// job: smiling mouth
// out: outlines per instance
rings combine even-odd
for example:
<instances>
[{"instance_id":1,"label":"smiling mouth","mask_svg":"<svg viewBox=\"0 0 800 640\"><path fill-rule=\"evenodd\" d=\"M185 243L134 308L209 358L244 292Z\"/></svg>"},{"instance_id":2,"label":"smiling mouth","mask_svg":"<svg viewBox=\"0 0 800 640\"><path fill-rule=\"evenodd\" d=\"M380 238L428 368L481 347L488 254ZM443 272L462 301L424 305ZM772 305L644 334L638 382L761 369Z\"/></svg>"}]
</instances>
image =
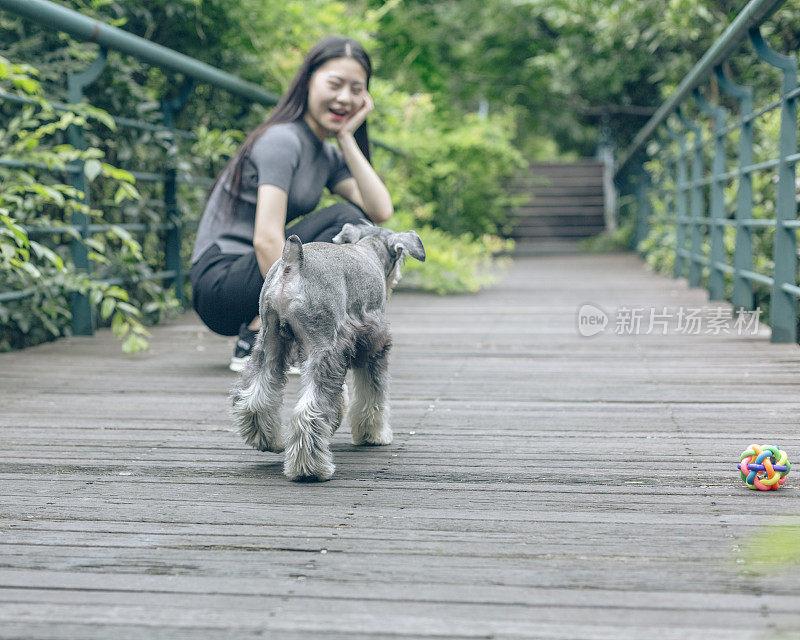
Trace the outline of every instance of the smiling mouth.
<instances>
[{"instance_id":1,"label":"smiling mouth","mask_svg":"<svg viewBox=\"0 0 800 640\"><path fill-rule=\"evenodd\" d=\"M336 119L343 119L347 114L347 112L343 111L342 112L331 109L329 109L329 113Z\"/></svg>"}]
</instances>

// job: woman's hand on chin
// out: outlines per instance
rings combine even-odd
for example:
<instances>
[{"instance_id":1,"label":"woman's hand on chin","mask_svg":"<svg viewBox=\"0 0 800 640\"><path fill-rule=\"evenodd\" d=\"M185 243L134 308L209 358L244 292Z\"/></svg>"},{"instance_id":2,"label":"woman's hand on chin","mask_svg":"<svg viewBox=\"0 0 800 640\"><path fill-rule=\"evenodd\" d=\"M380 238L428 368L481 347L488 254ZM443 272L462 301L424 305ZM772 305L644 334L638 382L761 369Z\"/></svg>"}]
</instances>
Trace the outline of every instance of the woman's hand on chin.
<instances>
[{"instance_id":1,"label":"woman's hand on chin","mask_svg":"<svg viewBox=\"0 0 800 640\"><path fill-rule=\"evenodd\" d=\"M364 102L361 107L356 111L346 120L342 124L335 136L341 140L343 137L352 136L365 120L367 116L374 108L374 104L369 94L365 90L364 95Z\"/></svg>"}]
</instances>

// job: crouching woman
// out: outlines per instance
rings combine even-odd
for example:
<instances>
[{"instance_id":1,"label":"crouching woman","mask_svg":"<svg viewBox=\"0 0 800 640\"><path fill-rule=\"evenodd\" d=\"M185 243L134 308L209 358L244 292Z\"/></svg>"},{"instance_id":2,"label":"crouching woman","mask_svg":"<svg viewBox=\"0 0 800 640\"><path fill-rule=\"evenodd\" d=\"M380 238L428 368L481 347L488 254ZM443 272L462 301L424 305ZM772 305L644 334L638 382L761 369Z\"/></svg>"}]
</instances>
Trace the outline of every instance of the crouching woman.
<instances>
[{"instance_id":1,"label":"crouching woman","mask_svg":"<svg viewBox=\"0 0 800 640\"><path fill-rule=\"evenodd\" d=\"M371 166L366 118L374 106L368 92L371 64L366 52L357 41L333 35L320 41L307 55L288 90L269 118L250 134L211 186L194 247L191 272L194 307L203 322L215 333L228 336L239 335L230 368L240 372L249 357L260 325L258 302L264 278L271 265L280 258L286 237L295 233L304 242L330 242L346 223L385 223L394 212L388 190ZM324 188L345 200L315 212ZM300 216L304 217L287 229L287 225ZM338 146L327 140L334 136Z\"/></svg>"}]
</instances>

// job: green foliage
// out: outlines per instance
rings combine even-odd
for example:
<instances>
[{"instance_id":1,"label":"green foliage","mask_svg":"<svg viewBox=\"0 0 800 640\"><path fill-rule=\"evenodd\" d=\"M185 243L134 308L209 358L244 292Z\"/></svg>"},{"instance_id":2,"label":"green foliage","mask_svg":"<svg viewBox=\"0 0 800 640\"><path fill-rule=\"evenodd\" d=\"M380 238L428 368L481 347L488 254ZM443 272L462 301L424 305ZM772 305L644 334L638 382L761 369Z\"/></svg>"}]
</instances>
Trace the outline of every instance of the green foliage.
<instances>
[{"instance_id":1,"label":"green foliage","mask_svg":"<svg viewBox=\"0 0 800 640\"><path fill-rule=\"evenodd\" d=\"M591 253L605 253L619 251L630 251L633 236L634 226L631 221L613 231L604 231L592 237L584 239L579 243L582 250Z\"/></svg>"},{"instance_id":2,"label":"green foliage","mask_svg":"<svg viewBox=\"0 0 800 640\"><path fill-rule=\"evenodd\" d=\"M370 89L377 106L370 127L374 136L405 153L401 156L375 147L372 161L392 195L395 214L387 226L397 230L416 229L424 242L427 258L424 264L411 259L406 261L400 286L441 294L476 291L494 282L503 263L493 258L495 254L510 251L514 243L497 236L507 229L506 211L509 206L517 203L519 199L508 195L503 185L526 163L510 141L513 136L513 113L496 113L481 121L474 114L460 115L437 108L429 94L408 94L397 89L388 81L376 78Z\"/></svg>"},{"instance_id":3,"label":"green foliage","mask_svg":"<svg viewBox=\"0 0 800 640\"><path fill-rule=\"evenodd\" d=\"M504 187L512 176L526 164L511 142L514 130L512 113L494 113L482 121L474 114L461 115L437 108L429 94L408 94L393 87L387 82L376 79L371 90L377 105L373 129L383 141L405 152L399 156L377 149L374 154L374 164L389 188L396 212L388 226L398 230L414 228L419 233L426 248L427 262L407 261L401 286L442 294L477 290L494 282L499 263L491 256L510 249L513 243L499 238L498 234L508 229L507 208L519 201L519 197L509 196Z\"/></svg>"},{"instance_id":4,"label":"green foliage","mask_svg":"<svg viewBox=\"0 0 800 640\"><path fill-rule=\"evenodd\" d=\"M800 564L800 526L789 524L779 524L764 528L748 538L742 545L741 550L743 557L742 571L750 575L765 575L775 573L787 573Z\"/></svg>"},{"instance_id":5,"label":"green foliage","mask_svg":"<svg viewBox=\"0 0 800 640\"><path fill-rule=\"evenodd\" d=\"M620 150L626 147L641 126L745 6L748 0L540 0L411 0L397 1L369 0L378 21L377 45L383 73L395 79L404 91L432 93L435 103L474 111L482 98L488 101L491 112L513 106L519 123L517 145L531 159L539 153L545 139L555 141L561 153L578 151L579 155L594 155L601 123L605 117L612 139ZM800 42L800 2L789 0L771 21L772 40L783 51L796 51ZM746 58L735 65L736 77L746 81L774 73Z\"/></svg>"},{"instance_id":6,"label":"green foliage","mask_svg":"<svg viewBox=\"0 0 800 640\"><path fill-rule=\"evenodd\" d=\"M389 189L395 199L395 207L412 213L414 224L426 224L457 236L467 233L477 237L487 234L495 234L508 229L507 211L509 206L518 203L519 199L508 195L505 186L511 177L527 164L512 144L513 130L513 112L496 113L483 120L472 114L459 114L437 109L428 94L410 95L390 87L388 83L376 81L373 91L378 106L374 127L382 140L406 153L400 158L376 153L376 167L386 178Z\"/></svg>"},{"instance_id":7,"label":"green foliage","mask_svg":"<svg viewBox=\"0 0 800 640\"><path fill-rule=\"evenodd\" d=\"M427 225L420 226L411 212L398 211L387 226L400 232L412 228L418 232L425 246L426 258L424 263L411 259L407 259L402 270L403 276L398 288L419 290L443 295L452 293L475 292L495 282L501 269L507 265L507 259L493 259L494 254L510 251L513 247L513 241L487 235L477 238L467 233L457 236Z\"/></svg>"},{"instance_id":8,"label":"green foliage","mask_svg":"<svg viewBox=\"0 0 800 640\"><path fill-rule=\"evenodd\" d=\"M132 175L104 161L104 154L97 148L79 150L58 140L69 125L88 126L94 121L113 128L114 124L105 112L87 105L74 105L65 111L56 111L42 95L37 70L28 65L14 64L0 56L0 88L31 100L34 104L12 105L14 116L4 118L4 125L0 132L0 157L33 166L19 168L0 165L0 266L4 292L25 292L26 298L0 305L0 350L22 347L69 333L70 313L68 299L73 292L86 295L121 337L129 335L123 347L130 353L147 347L141 309L131 303L127 291L109 285L96 276L108 265L120 265L132 270L141 269L142 247L125 229L114 227L104 233L82 238L70 225L71 216L79 214L101 222L103 212L86 205L83 191L59 181L57 176L65 172L69 164L82 162L88 181L102 180L119 203L140 198ZM86 246L89 259L98 265L94 278L76 270L64 238Z\"/></svg>"}]
</instances>

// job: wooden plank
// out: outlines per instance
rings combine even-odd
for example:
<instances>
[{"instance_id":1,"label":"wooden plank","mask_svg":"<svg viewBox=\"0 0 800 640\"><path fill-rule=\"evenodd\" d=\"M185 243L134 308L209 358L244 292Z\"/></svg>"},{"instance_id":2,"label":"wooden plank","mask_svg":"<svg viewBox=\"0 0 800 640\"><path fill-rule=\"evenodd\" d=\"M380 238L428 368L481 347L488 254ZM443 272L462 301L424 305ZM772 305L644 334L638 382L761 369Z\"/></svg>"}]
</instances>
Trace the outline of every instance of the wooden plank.
<instances>
[{"instance_id":1,"label":"wooden plank","mask_svg":"<svg viewBox=\"0 0 800 640\"><path fill-rule=\"evenodd\" d=\"M554 226L560 225L569 226L602 226L602 217L596 214L576 212L571 214L565 215L551 213L520 216L515 222L519 227Z\"/></svg>"}]
</instances>

